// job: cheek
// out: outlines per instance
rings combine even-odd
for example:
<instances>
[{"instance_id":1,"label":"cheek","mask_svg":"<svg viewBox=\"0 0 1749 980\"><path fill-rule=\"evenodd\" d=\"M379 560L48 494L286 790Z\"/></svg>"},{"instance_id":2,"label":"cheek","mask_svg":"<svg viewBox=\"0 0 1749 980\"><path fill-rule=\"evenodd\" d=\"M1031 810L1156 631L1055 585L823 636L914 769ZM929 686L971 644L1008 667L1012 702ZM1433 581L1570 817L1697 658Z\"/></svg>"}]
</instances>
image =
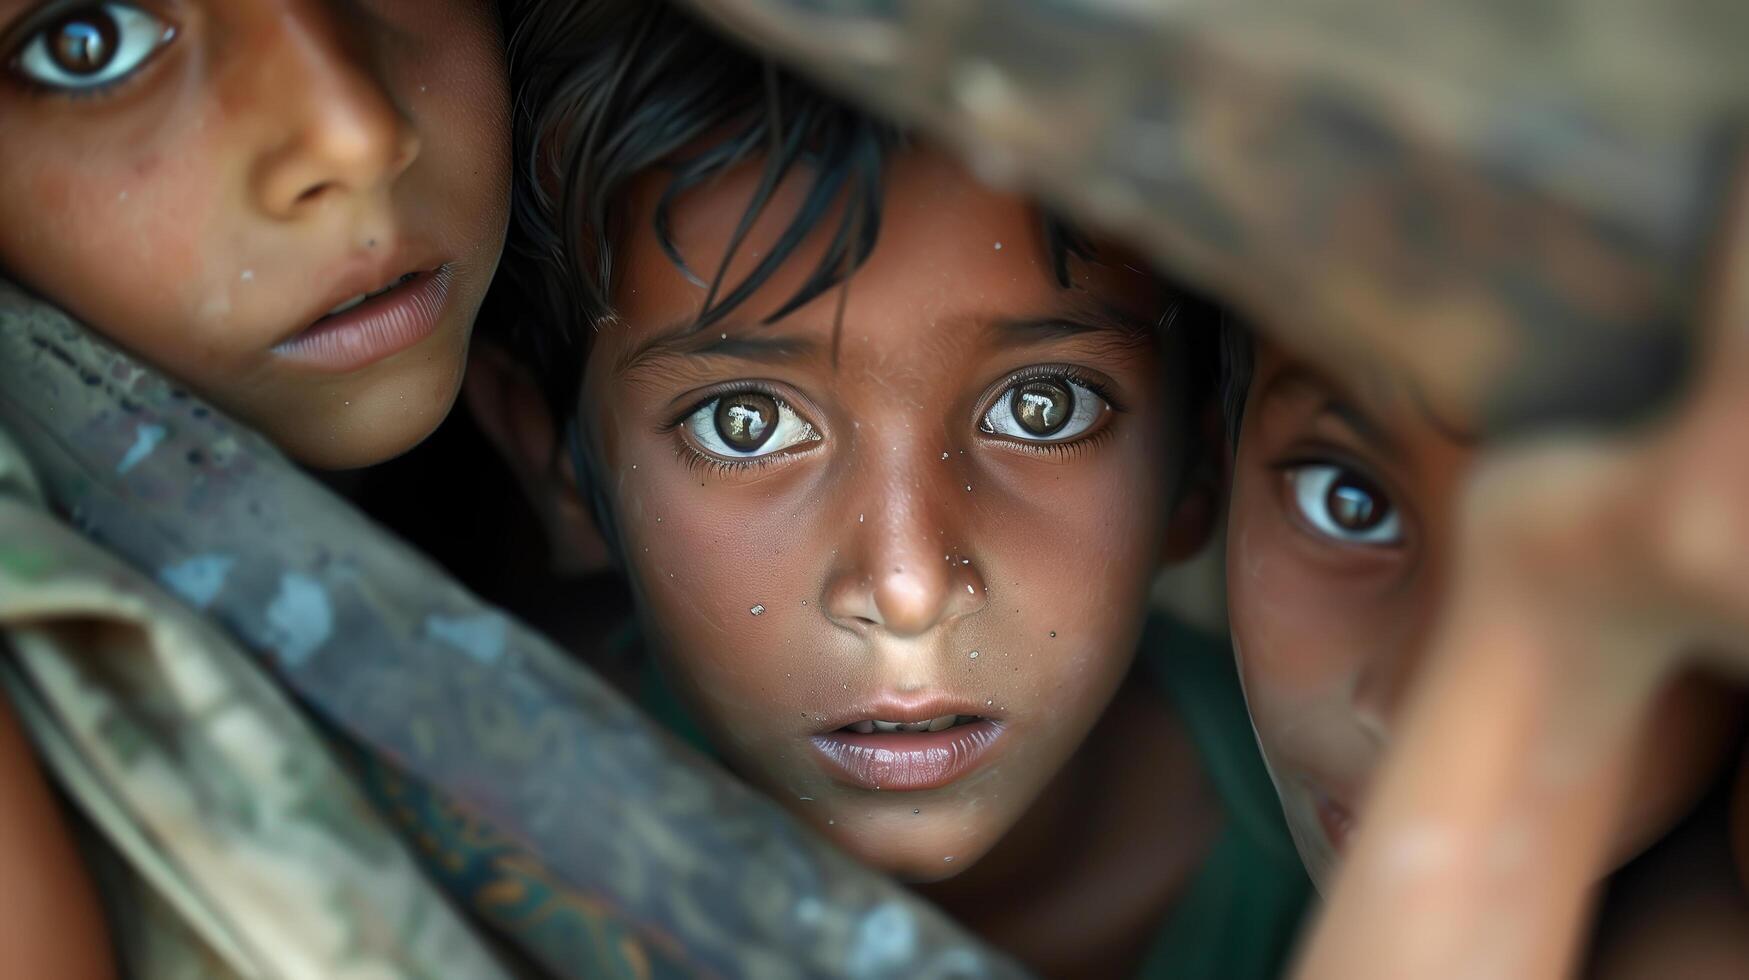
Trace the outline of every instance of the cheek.
<instances>
[{"instance_id":1,"label":"cheek","mask_svg":"<svg viewBox=\"0 0 1749 980\"><path fill-rule=\"evenodd\" d=\"M1267 489L1250 480L1235 483L1229 517L1227 566L1230 627L1253 714L1261 726L1290 726L1319 702L1348 697L1355 676L1365 667L1365 651L1379 645L1377 634L1369 635L1371 605L1335 575L1307 564L1293 535L1300 533L1271 512Z\"/></svg>"},{"instance_id":2,"label":"cheek","mask_svg":"<svg viewBox=\"0 0 1749 980\"><path fill-rule=\"evenodd\" d=\"M36 125L9 115L29 132L8 133L7 151L0 163L0 267L123 345L176 373L194 378L211 369L211 355L228 344L219 323L235 283L212 284L202 255L234 255L235 244L214 224L223 180L212 162L221 151L203 140L202 131L166 120L165 131L95 137L83 120L45 120Z\"/></svg>"},{"instance_id":3,"label":"cheek","mask_svg":"<svg viewBox=\"0 0 1749 980\"><path fill-rule=\"evenodd\" d=\"M818 608L821 548L816 536L800 531L811 518L794 488L780 478L762 485L775 491L766 495L720 485L707 476L695 476L658 450L627 453L615 467L615 519L646 623L676 667L675 680L726 718L787 711L786 722L818 703L818 691L827 681L814 639L827 625ZM756 734L763 726L738 726L738 736Z\"/></svg>"},{"instance_id":4,"label":"cheek","mask_svg":"<svg viewBox=\"0 0 1749 980\"><path fill-rule=\"evenodd\" d=\"M508 84L502 42L493 23L484 16L490 5L475 3L421 3L403 15L413 23L407 30L422 35L422 43L390 49L392 86L417 126L422 140L422 163L404 183L403 193L418 195L418 207L448 213L445 245L458 254L476 251L494 261L508 220L511 161ZM440 190L427 186L426 176L445 185Z\"/></svg>"}]
</instances>

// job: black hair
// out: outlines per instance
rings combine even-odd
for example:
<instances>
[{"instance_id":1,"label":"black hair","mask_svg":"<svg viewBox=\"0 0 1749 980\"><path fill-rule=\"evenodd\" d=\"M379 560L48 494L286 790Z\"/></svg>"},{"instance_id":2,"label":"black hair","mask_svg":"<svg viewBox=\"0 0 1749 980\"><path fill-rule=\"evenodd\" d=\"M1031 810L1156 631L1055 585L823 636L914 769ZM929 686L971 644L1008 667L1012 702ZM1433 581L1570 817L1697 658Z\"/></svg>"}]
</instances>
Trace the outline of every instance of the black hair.
<instances>
[{"instance_id":1,"label":"black hair","mask_svg":"<svg viewBox=\"0 0 1749 980\"><path fill-rule=\"evenodd\" d=\"M553 417L565 426L562 445L611 551L618 557L617 535L590 443L574 419L591 335L611 313L618 243L628 229L625 203L633 180L658 168L669 174L653 218L656 238L671 261L708 293L694 328L703 330L734 310L773 275L811 234L829 227L829 245L797 290L762 322L770 324L846 281L872 253L880 232L887 157L907 141L904 132L708 30L668 0L506 0L504 5L514 99L515 182L506 270L514 295L494 306L496 321L482 323L536 376ZM720 266L703 274L690 268L672 239L669 217L677 198L736 167L757 160L763 170ZM1187 364L1185 405L1203 405L1210 391L1215 306L1172 283L1163 283L1169 302L1161 329L1174 335ZM808 182L801 207L757 266L737 283L725 282L726 266L778 187L799 170ZM1073 227L1041 208L1042 240L1054 278L1069 289L1072 260L1096 260L1093 248Z\"/></svg>"},{"instance_id":2,"label":"black hair","mask_svg":"<svg viewBox=\"0 0 1749 980\"><path fill-rule=\"evenodd\" d=\"M1219 359L1216 388L1229 446L1236 448L1239 439L1246 401L1254 374L1254 339L1249 327L1235 318L1222 315L1219 330Z\"/></svg>"},{"instance_id":3,"label":"black hair","mask_svg":"<svg viewBox=\"0 0 1749 980\"><path fill-rule=\"evenodd\" d=\"M797 290L762 322L770 324L845 281L871 255L880 231L886 159L907 137L894 126L815 88L811 83L721 38L666 0L507 0L505 7L515 103L515 153L521 170L515 183L508 269L525 314L496 325L500 339L535 372L556 419L573 415L591 332L612 310L617 241L627 231L624 204L632 179L660 167L671 175L654 214L656 239L676 266L709 291L695 326L702 330L734 310L774 274L810 234L832 222L830 244ZM763 170L722 263L716 270L692 270L673 242L668 216L684 193L755 158ZM801 206L768 254L740 282L725 282L727 264L779 185L799 169L810 179ZM1046 213L1043 238L1058 282L1069 286L1071 258L1092 258L1088 242L1068 225Z\"/></svg>"}]
</instances>

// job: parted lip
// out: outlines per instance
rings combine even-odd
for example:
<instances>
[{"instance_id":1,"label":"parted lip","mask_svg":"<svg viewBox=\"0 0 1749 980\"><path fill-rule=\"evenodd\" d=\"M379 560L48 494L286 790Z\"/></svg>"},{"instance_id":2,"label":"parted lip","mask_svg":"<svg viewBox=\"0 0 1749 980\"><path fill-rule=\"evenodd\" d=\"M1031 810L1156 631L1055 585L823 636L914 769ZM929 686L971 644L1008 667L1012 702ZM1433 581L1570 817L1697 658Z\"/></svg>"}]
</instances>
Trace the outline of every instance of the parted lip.
<instances>
[{"instance_id":1,"label":"parted lip","mask_svg":"<svg viewBox=\"0 0 1749 980\"><path fill-rule=\"evenodd\" d=\"M860 721L883 721L907 723L919 723L947 715L976 716L992 720L1000 720L998 712L984 701L938 692L919 692L915 694L882 694L853 703L850 707L826 716L816 734L828 734Z\"/></svg>"},{"instance_id":2,"label":"parted lip","mask_svg":"<svg viewBox=\"0 0 1749 980\"><path fill-rule=\"evenodd\" d=\"M1340 853L1354 825L1354 810L1346 801L1357 798L1355 794L1341 790L1333 791L1324 788L1328 784L1309 779L1300 781L1311 800L1321 827L1329 844Z\"/></svg>"},{"instance_id":3,"label":"parted lip","mask_svg":"<svg viewBox=\"0 0 1749 980\"><path fill-rule=\"evenodd\" d=\"M401 246L384 250L383 255L351 259L323 278L335 284L300 314L300 320L273 343L275 347L284 346L312 329L336 307L352 298L381 290L412 274L434 272L445 264L440 257Z\"/></svg>"}]
</instances>

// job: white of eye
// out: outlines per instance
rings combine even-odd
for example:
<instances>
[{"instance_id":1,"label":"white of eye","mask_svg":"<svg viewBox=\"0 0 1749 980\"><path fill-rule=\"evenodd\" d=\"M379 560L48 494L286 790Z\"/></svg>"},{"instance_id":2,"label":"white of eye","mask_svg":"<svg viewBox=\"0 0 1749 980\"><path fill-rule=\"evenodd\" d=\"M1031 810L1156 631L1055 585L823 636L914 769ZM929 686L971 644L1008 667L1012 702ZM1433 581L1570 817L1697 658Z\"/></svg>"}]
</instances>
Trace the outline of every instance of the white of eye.
<instances>
[{"instance_id":1,"label":"white of eye","mask_svg":"<svg viewBox=\"0 0 1749 980\"><path fill-rule=\"evenodd\" d=\"M772 398L777 407L777 419L774 431L757 449L750 451L739 450L728 445L716 430L715 413L722 398L714 398L699 407L683 423L695 439L705 448L716 455L734 459L748 459L769 455L805 442L818 441L823 437L783 400Z\"/></svg>"},{"instance_id":2,"label":"white of eye","mask_svg":"<svg viewBox=\"0 0 1749 980\"><path fill-rule=\"evenodd\" d=\"M47 29L31 38L17 58L17 69L42 85L64 90L80 90L96 88L118 81L138 69L161 47L174 37L174 29L158 17L129 4L112 2L92 5L73 14L89 11L95 16L106 17L115 27L114 49L100 68L89 74L69 72L54 58Z\"/></svg>"},{"instance_id":3,"label":"white of eye","mask_svg":"<svg viewBox=\"0 0 1749 980\"><path fill-rule=\"evenodd\" d=\"M1318 533L1340 542L1373 545L1392 545L1400 543L1402 536L1400 516L1388 498L1369 481L1359 477L1346 467L1324 463L1309 463L1289 470L1287 476L1295 505L1302 517ZM1331 511L1332 506L1341 506L1344 498L1353 505L1372 508L1372 513L1379 515L1370 527L1358 528L1344 526Z\"/></svg>"},{"instance_id":4,"label":"white of eye","mask_svg":"<svg viewBox=\"0 0 1749 980\"><path fill-rule=\"evenodd\" d=\"M1069 417L1060 429L1048 435L1040 435L1027 430L1013 414L1013 391L1033 378L1022 381L1006 389L985 414L981 428L987 432L1034 443L1049 443L1069 441L1089 430L1110 407L1104 399L1085 385L1063 376L1044 379L1063 385L1069 392L1073 402Z\"/></svg>"}]
</instances>

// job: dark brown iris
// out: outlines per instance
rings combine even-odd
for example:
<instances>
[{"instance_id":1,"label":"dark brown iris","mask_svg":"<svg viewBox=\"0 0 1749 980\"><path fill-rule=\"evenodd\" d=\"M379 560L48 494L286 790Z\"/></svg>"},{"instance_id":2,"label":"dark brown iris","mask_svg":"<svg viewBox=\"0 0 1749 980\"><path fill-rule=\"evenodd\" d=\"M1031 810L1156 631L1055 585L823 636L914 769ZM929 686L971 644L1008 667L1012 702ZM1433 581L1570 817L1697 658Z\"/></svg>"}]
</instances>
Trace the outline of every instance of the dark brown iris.
<instances>
[{"instance_id":1,"label":"dark brown iris","mask_svg":"<svg viewBox=\"0 0 1749 980\"><path fill-rule=\"evenodd\" d=\"M1073 413L1074 395L1067 385L1054 380L1036 379L1025 383L1015 389L1012 398L1012 414L1026 432L1036 436L1048 436L1062 430Z\"/></svg>"},{"instance_id":2,"label":"dark brown iris","mask_svg":"<svg viewBox=\"0 0 1749 980\"><path fill-rule=\"evenodd\" d=\"M88 8L74 13L53 24L46 33L51 54L58 67L72 75L94 75L106 68L113 59L117 48L119 29L112 17L100 8Z\"/></svg>"},{"instance_id":3,"label":"dark brown iris","mask_svg":"<svg viewBox=\"0 0 1749 980\"><path fill-rule=\"evenodd\" d=\"M1327 492L1325 504L1328 515L1337 526L1352 532L1364 532L1376 528L1389 515L1389 505L1378 488L1359 476L1348 473L1333 483Z\"/></svg>"},{"instance_id":4,"label":"dark brown iris","mask_svg":"<svg viewBox=\"0 0 1749 980\"><path fill-rule=\"evenodd\" d=\"M750 452L756 450L767 442L776 427L779 409L776 400L770 396L754 392L748 392L720 398L713 418L718 434L729 447L739 452Z\"/></svg>"}]
</instances>

